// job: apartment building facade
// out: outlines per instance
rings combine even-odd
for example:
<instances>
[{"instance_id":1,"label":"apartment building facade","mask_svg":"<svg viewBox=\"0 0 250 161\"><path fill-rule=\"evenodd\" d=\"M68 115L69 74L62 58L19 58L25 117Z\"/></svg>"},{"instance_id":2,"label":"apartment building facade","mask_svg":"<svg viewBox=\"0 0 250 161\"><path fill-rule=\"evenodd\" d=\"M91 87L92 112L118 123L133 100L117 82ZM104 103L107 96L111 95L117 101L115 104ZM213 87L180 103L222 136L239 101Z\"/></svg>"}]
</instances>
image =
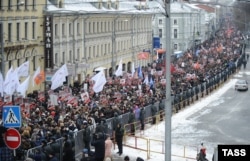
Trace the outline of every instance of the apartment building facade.
<instances>
[{"instance_id":1,"label":"apartment building facade","mask_svg":"<svg viewBox=\"0 0 250 161\"><path fill-rule=\"evenodd\" d=\"M0 19L2 36L1 39L1 72L4 77L7 72L11 67L15 69L25 62L29 61L29 73L31 77L39 66L43 69L44 67L43 58L44 60L43 29L43 18L42 18L44 6L47 0L0 0L0 13L1 15ZM43 89L43 83L38 86L31 86L28 88L28 92L35 90ZM20 78L20 84L24 79L26 78ZM30 82L32 81L30 78Z\"/></svg>"},{"instance_id":2,"label":"apartment building facade","mask_svg":"<svg viewBox=\"0 0 250 161\"><path fill-rule=\"evenodd\" d=\"M170 22L171 28L171 50L166 49L172 54L179 51L184 51L187 49L192 49L192 47L195 43L199 43L209 38L212 33L212 28L214 25L215 16L214 12L214 8L206 5L193 4L189 4L181 1L175 1L171 3L171 18ZM161 42L160 46L165 52L166 48L166 44L165 23L166 17L165 19L164 13L157 13L153 20L153 33L154 37L159 37ZM156 2L151 2L154 3Z\"/></svg>"},{"instance_id":3,"label":"apartment building facade","mask_svg":"<svg viewBox=\"0 0 250 161\"><path fill-rule=\"evenodd\" d=\"M72 1L68 0L62 1L49 1L48 7L45 16L49 17L53 20L52 25L53 31L52 35L53 53L51 57L53 64L50 68L54 69L58 69L61 65L66 64L70 72L68 79L70 83L77 80L82 81L88 74L92 75L101 68L105 70L106 76L111 76L113 75L121 59L123 66L123 71L130 72L132 67L132 63L134 63L135 67L144 66L151 61L152 35L152 17L153 13L143 8L139 2L102 1L99 0L87 1L86 2L77 0Z\"/></svg>"}]
</instances>

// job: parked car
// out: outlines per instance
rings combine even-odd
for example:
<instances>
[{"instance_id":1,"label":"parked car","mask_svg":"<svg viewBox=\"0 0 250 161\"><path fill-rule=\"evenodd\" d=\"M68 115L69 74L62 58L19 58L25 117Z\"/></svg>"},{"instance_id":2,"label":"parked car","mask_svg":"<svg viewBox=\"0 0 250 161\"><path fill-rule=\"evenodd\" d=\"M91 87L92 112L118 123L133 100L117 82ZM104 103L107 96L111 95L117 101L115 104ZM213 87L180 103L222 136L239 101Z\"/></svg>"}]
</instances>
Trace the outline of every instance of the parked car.
<instances>
[{"instance_id":1,"label":"parked car","mask_svg":"<svg viewBox=\"0 0 250 161\"><path fill-rule=\"evenodd\" d=\"M248 82L245 80L237 80L237 82L235 84L235 90L246 90L247 92L248 88Z\"/></svg>"}]
</instances>

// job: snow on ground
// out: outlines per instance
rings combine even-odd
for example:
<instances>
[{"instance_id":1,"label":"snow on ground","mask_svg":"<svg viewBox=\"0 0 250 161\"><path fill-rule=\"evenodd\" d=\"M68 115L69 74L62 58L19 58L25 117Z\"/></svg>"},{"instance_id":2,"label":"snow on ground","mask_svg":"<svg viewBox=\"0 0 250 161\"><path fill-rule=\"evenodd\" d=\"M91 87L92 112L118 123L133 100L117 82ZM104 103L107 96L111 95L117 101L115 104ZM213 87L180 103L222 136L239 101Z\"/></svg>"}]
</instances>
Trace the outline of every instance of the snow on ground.
<instances>
[{"instance_id":1,"label":"snow on ground","mask_svg":"<svg viewBox=\"0 0 250 161\"><path fill-rule=\"evenodd\" d=\"M172 116L172 131L171 135L172 145L171 144L172 149L171 151L172 155L171 160L174 161L194 161L190 158L195 158L197 153L197 149L201 142L207 142L204 140L199 139L206 135L209 135L209 131L202 131L193 128L197 123L196 117L189 118L191 115L207 106L209 104L213 103L218 104L216 103L221 103L219 99L221 95L225 93L229 88L232 88L236 81L236 79L231 79L218 90L214 92L210 95L195 103L188 107L187 107L178 113ZM165 139L165 122L161 122L157 125L153 126L145 129L144 134L139 133L135 135L142 137L164 141ZM115 154L114 158L118 158L123 159L126 154L131 158L131 161L135 161L135 158L139 156L145 160L147 160L147 153L144 151L131 148L124 146L123 153L122 157ZM152 141L150 144L150 148L155 151L160 152L164 151L163 147L165 146L163 142ZM150 152L150 159L147 161L164 161L165 159L164 155L159 153ZM207 150L207 159L211 160L215 145L216 144L212 144L206 143ZM138 143L138 147L145 149L147 142L142 139L137 141ZM126 142L131 143L131 146L135 144L135 138L126 137ZM185 156L188 158L176 157L177 156L184 156L184 144L186 147ZM206 113L211 111L208 110L202 110L204 111L198 115L200 116ZM183 133L190 136L183 136ZM114 154L117 150L117 146L114 152ZM182 141L182 144L179 143Z\"/></svg>"}]
</instances>

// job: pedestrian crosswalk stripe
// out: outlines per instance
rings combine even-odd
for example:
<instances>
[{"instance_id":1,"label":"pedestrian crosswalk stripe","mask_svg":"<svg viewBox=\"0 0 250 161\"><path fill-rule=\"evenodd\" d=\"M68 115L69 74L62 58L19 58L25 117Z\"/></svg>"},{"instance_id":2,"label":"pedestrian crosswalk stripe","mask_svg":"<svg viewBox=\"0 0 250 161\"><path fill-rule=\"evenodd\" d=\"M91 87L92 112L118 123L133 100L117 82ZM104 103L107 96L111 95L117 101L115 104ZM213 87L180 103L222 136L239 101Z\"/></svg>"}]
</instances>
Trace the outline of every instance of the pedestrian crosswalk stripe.
<instances>
[{"instance_id":1,"label":"pedestrian crosswalk stripe","mask_svg":"<svg viewBox=\"0 0 250 161\"><path fill-rule=\"evenodd\" d=\"M13 108L10 108L7 115L6 119L4 120L5 124L19 124L20 121L18 120L15 114L12 109Z\"/></svg>"}]
</instances>

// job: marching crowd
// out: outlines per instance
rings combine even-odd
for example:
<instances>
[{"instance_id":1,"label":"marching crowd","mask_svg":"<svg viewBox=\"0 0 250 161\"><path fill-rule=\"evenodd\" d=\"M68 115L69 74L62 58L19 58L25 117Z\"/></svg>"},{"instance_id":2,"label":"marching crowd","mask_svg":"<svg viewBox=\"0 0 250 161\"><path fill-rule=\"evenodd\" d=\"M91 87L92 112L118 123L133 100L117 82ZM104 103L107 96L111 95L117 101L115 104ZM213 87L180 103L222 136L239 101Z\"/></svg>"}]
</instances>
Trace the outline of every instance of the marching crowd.
<instances>
[{"instance_id":1,"label":"marching crowd","mask_svg":"<svg viewBox=\"0 0 250 161\"><path fill-rule=\"evenodd\" d=\"M58 105L52 106L48 104L49 98L49 93L46 93L45 100L40 100L38 92L34 92L28 95L34 102L28 111L22 111L23 125L19 130L22 137L22 141L21 145L17 150L17 160L23 157L24 151L37 146L41 146L40 151L28 157L36 161L58 161L61 147L63 151L62 161L69 161L74 160L74 133L80 130L84 129L83 135L83 140L85 147L82 161L85 161L84 156L91 151L90 145L95 146L95 160L103 161L105 155L105 142L110 142L109 139L116 139L119 149L118 154L122 155L122 139L123 135L122 122L117 123L113 128L114 133L116 137L108 135L102 135L107 133L106 129L105 120L126 113L135 113L135 118L129 121L129 123L140 120L139 112L140 108L162 100L165 96L165 64L163 57L145 66L141 67L132 74L128 72L118 77L114 76L107 78L107 82L101 92L97 93L93 92L93 82L90 75L82 82L76 82L68 88L63 86L52 92L58 94ZM175 96L212 78L218 73L228 68L235 69L245 63L245 57L239 59L242 54L242 48L241 41L243 38L243 34L228 22L224 22L231 28L223 27L207 40L196 46L195 51L191 49L187 50L181 57L173 57L171 64L171 94ZM13 153L8 151L1 137L0 138L0 160L9 161L13 161L12 157L5 158L4 154ZM67 89L71 95L77 98L77 103L65 101L59 93L64 90ZM55 140L64 137L62 147ZM3 134L6 129L1 126L0 133ZM88 125L94 125L95 129L90 129ZM99 147L103 147L104 151Z\"/></svg>"}]
</instances>

